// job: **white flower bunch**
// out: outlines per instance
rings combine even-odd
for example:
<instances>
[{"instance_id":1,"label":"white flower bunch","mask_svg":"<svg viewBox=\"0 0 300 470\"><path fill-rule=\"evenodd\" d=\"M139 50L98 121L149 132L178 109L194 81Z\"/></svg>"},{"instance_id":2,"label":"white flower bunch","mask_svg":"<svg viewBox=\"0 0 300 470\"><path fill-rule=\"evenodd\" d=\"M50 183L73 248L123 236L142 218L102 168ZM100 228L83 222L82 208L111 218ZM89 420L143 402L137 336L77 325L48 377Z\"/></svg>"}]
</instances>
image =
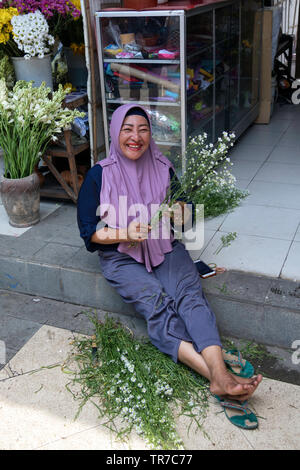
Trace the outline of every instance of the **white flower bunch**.
<instances>
[{"instance_id":1,"label":"white flower bunch","mask_svg":"<svg viewBox=\"0 0 300 470\"><path fill-rule=\"evenodd\" d=\"M236 187L236 178L230 171L232 164L228 155L228 151L233 145L235 138L235 133L223 132L215 144L211 143L207 144L207 135L205 134L192 138L187 147L187 156L186 170L180 182L179 189L185 196L187 201L191 202L195 205L204 205L205 217L215 217L225 213L233 209L239 205L240 201L248 195L248 191L242 191Z\"/></svg>"},{"instance_id":2,"label":"white flower bunch","mask_svg":"<svg viewBox=\"0 0 300 470\"><path fill-rule=\"evenodd\" d=\"M32 82L18 81L11 92L8 90L4 79L0 79L0 146L3 148L4 154L5 176L8 172L11 179L20 178L31 175L34 167L45 150L50 141L59 133L73 122L76 117L82 117L84 113L63 107L62 103L67 93L61 86L49 98L51 90L46 87L44 82L40 87L33 87Z\"/></svg>"},{"instance_id":3,"label":"white flower bunch","mask_svg":"<svg viewBox=\"0 0 300 470\"><path fill-rule=\"evenodd\" d=\"M125 367L132 373L134 370L134 364L129 361L125 355L126 353L121 355L121 359L124 363ZM133 378L130 380L134 381Z\"/></svg>"},{"instance_id":4,"label":"white flower bunch","mask_svg":"<svg viewBox=\"0 0 300 470\"><path fill-rule=\"evenodd\" d=\"M223 132L222 137L219 137L216 143L207 143L208 135L204 133L192 138L187 145L186 156L186 168L184 173L179 180L176 176L172 180L166 196L159 209L149 223L153 227L164 211L166 202L170 208L177 201L181 199L187 202L196 204L200 194L205 188L213 182L215 187L219 187L220 192L225 184L234 186L235 180L234 176L230 172L228 167L232 165L230 159L227 155L229 148L233 146L233 142L235 138L234 133Z\"/></svg>"},{"instance_id":5,"label":"white flower bunch","mask_svg":"<svg viewBox=\"0 0 300 470\"><path fill-rule=\"evenodd\" d=\"M114 320L108 318L105 323L99 321L95 318L97 346L101 351L101 362L95 363L91 350L94 341L93 337L89 339L79 339L75 356L79 367L75 369L73 383L76 388L74 396L81 401L80 408L91 398L100 412L100 416L108 418L106 425L112 430L117 432L117 437L124 439L129 436L133 430L145 440L150 448L157 449L184 449L184 445L176 430L175 415L177 411L181 414L190 417L200 428L202 419L198 411L203 404L202 416L205 417L209 393L207 384L199 374L193 374L185 367L174 363L172 359L162 354L149 342L135 340L122 325L118 325ZM78 384L82 386L78 393ZM98 400L98 405L94 400Z\"/></svg>"},{"instance_id":6,"label":"white flower bunch","mask_svg":"<svg viewBox=\"0 0 300 470\"><path fill-rule=\"evenodd\" d=\"M187 165L185 174L182 183L185 187L185 191L198 191L200 187L212 178L219 178L221 183L229 178L233 184L233 177L227 167L232 165L229 158L227 155L229 149L233 144L235 137L234 133L228 133L224 131L221 138L219 137L216 145L206 143L207 137L206 133L193 138L189 143L187 149Z\"/></svg>"},{"instance_id":7,"label":"white flower bunch","mask_svg":"<svg viewBox=\"0 0 300 470\"><path fill-rule=\"evenodd\" d=\"M50 50L48 46L54 44L54 37L49 34L49 26L43 14L38 9L33 13L31 13L13 16L11 22L13 29L13 37L19 49L25 53L24 58L29 59L36 56L43 58L45 53L48 53Z\"/></svg>"},{"instance_id":8,"label":"white flower bunch","mask_svg":"<svg viewBox=\"0 0 300 470\"><path fill-rule=\"evenodd\" d=\"M154 392L158 395L163 394L167 396L172 396L173 390L167 383L160 380L159 380L155 382L156 392Z\"/></svg>"}]
</instances>

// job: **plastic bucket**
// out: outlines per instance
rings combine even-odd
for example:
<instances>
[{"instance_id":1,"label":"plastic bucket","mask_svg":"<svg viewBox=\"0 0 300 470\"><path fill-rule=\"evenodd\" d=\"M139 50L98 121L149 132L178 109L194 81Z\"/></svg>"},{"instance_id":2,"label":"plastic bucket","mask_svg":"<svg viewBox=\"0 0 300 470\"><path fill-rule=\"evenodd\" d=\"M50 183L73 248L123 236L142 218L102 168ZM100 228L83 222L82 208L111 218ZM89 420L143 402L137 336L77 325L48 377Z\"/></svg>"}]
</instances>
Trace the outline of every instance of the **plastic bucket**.
<instances>
[{"instance_id":1,"label":"plastic bucket","mask_svg":"<svg viewBox=\"0 0 300 470\"><path fill-rule=\"evenodd\" d=\"M12 61L16 77L16 80L34 81L33 86L35 87L39 87L43 81L45 82L47 87L50 87L53 92L53 84L51 64L51 54L46 54L43 58L33 57L26 59L23 57L12 57Z\"/></svg>"}]
</instances>

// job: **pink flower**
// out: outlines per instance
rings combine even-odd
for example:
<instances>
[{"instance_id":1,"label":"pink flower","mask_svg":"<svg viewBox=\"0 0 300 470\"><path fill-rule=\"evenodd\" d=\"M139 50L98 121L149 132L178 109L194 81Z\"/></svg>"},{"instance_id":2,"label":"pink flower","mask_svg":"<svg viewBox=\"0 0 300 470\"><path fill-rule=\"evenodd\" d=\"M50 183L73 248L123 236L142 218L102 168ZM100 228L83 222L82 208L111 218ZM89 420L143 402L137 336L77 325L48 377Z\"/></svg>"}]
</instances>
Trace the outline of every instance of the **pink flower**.
<instances>
[{"instance_id":1,"label":"pink flower","mask_svg":"<svg viewBox=\"0 0 300 470\"><path fill-rule=\"evenodd\" d=\"M19 13L27 13L34 12L39 9L47 19L51 18L56 13L64 17L69 16L73 16L74 19L80 17L81 13L73 4L71 1L61 0L43 0L39 1L33 0L26 0L26 2L23 0L5 0L0 3L0 8L4 8L8 6L14 7L18 9Z\"/></svg>"}]
</instances>

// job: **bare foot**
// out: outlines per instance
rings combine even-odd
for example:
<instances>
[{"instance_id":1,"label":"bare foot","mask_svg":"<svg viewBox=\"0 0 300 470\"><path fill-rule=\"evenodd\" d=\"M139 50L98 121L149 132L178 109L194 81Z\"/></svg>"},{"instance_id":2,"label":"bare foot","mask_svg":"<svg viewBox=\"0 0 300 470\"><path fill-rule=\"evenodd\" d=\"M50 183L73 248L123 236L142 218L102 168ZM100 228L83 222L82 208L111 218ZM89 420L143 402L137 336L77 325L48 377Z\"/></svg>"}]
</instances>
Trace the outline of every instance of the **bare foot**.
<instances>
[{"instance_id":1,"label":"bare foot","mask_svg":"<svg viewBox=\"0 0 300 470\"><path fill-rule=\"evenodd\" d=\"M235 397L235 399L247 400L254 392L262 380L262 378L263 378L261 374L259 374L256 376L251 377L251 379L243 378L232 374L234 379L238 382L242 384L246 384L249 383L249 379L251 381L251 385L254 387L246 394L244 394L240 397L242 398ZM233 397L230 398L233 399Z\"/></svg>"},{"instance_id":2,"label":"bare foot","mask_svg":"<svg viewBox=\"0 0 300 470\"><path fill-rule=\"evenodd\" d=\"M211 393L221 396L228 399L233 399L241 401L247 400L254 392L258 386L262 379L262 377L260 374L251 378L247 379L238 377L226 371L222 371L214 375L211 381L210 385L210 389Z\"/></svg>"}]
</instances>

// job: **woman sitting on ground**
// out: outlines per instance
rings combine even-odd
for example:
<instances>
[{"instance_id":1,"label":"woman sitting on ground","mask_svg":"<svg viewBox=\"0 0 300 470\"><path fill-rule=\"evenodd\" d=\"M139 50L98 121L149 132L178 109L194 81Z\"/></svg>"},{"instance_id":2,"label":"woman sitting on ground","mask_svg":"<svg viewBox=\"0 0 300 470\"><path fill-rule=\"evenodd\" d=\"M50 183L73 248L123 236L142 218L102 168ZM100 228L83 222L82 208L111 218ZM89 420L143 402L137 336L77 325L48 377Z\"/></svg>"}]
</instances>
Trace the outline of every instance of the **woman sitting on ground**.
<instances>
[{"instance_id":1,"label":"woman sitting on ground","mask_svg":"<svg viewBox=\"0 0 300 470\"><path fill-rule=\"evenodd\" d=\"M224 398L244 401L251 396L262 379L261 375L250 378L241 378L229 372L224 362L221 343L214 315L204 297L198 272L188 252L180 241L175 239L171 229L168 237L151 238L151 228L148 224L151 212L151 204L160 204L164 199L174 171L172 164L159 150L151 136L151 126L149 117L142 107L134 105L122 105L113 113L110 126L111 143L109 156L99 162L90 169L81 188L78 201L78 222L81 235L89 252L98 250L101 270L108 283L114 287L126 303L132 303L135 309L147 321L147 329L150 340L159 350L168 355L176 362L182 362L209 380L211 392ZM142 204L146 211L141 221L134 220L125 207L123 195L127 198L128 208L133 204Z\"/></svg>"}]
</instances>

